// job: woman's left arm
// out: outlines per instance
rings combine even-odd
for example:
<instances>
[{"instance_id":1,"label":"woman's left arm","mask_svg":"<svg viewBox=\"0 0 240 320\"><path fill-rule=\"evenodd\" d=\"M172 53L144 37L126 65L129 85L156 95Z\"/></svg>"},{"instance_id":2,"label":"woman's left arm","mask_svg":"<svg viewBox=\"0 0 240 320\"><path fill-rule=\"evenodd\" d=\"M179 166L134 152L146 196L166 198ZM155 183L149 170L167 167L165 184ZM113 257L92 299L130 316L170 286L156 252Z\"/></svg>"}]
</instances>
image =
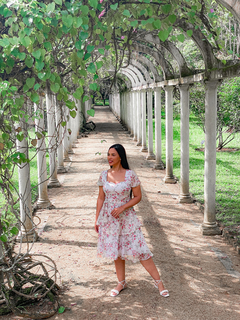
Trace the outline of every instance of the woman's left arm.
<instances>
[{"instance_id":1,"label":"woman's left arm","mask_svg":"<svg viewBox=\"0 0 240 320\"><path fill-rule=\"evenodd\" d=\"M140 185L136 186L137 187L132 188L133 198L131 199L125 204L117 208L113 209L113 211L111 213L113 217L118 218L121 213L127 209L134 206L135 205L141 201L142 196L141 189Z\"/></svg>"}]
</instances>

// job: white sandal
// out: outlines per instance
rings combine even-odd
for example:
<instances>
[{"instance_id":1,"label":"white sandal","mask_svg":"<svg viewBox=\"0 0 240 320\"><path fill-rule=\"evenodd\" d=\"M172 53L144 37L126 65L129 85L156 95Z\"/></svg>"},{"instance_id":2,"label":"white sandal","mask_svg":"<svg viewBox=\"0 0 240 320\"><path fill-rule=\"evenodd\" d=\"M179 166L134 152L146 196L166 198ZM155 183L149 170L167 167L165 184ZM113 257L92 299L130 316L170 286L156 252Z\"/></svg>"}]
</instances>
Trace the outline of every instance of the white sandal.
<instances>
[{"instance_id":1,"label":"white sandal","mask_svg":"<svg viewBox=\"0 0 240 320\"><path fill-rule=\"evenodd\" d=\"M111 292L110 296L112 297L116 297L118 294L119 296L119 294L122 290L126 289L126 284L127 284L125 280L121 280L123 281L118 282L118 284L121 284L123 288L119 291L115 289L112 289Z\"/></svg>"},{"instance_id":2,"label":"white sandal","mask_svg":"<svg viewBox=\"0 0 240 320\"><path fill-rule=\"evenodd\" d=\"M164 289L166 290L159 291L160 295L166 298L167 297L169 297L169 293L168 290ZM154 280L154 286L158 289L159 289L158 286L159 283L163 281L161 280Z\"/></svg>"}]
</instances>

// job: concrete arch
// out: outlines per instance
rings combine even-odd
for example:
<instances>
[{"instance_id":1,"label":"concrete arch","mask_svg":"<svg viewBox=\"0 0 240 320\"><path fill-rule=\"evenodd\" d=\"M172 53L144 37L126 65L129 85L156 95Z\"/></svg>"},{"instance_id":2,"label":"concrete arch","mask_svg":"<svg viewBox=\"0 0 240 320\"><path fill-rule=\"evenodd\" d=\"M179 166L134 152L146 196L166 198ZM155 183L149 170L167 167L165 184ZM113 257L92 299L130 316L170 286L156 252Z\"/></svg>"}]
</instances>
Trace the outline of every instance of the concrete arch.
<instances>
[{"instance_id":1,"label":"concrete arch","mask_svg":"<svg viewBox=\"0 0 240 320\"><path fill-rule=\"evenodd\" d=\"M128 71L125 69L121 69L117 72L120 73L121 75L121 73L127 77L131 82L132 87L134 87L140 84L138 82L130 72L126 72Z\"/></svg>"},{"instance_id":2,"label":"concrete arch","mask_svg":"<svg viewBox=\"0 0 240 320\"><path fill-rule=\"evenodd\" d=\"M131 64L128 64L130 65L126 68L129 69L135 73L136 73L136 76L137 74L139 81L142 83L140 84L145 84L147 83L146 79L138 68Z\"/></svg>"},{"instance_id":3,"label":"concrete arch","mask_svg":"<svg viewBox=\"0 0 240 320\"><path fill-rule=\"evenodd\" d=\"M144 65L137 61L138 60L133 59L132 58L130 63L136 67L141 70L142 74L143 73L146 80L146 83L151 83L155 81L150 77L149 74L148 70L144 67Z\"/></svg>"},{"instance_id":4,"label":"concrete arch","mask_svg":"<svg viewBox=\"0 0 240 320\"><path fill-rule=\"evenodd\" d=\"M132 69L126 68L121 68L120 70L127 75L128 74L132 79L133 80L132 83L134 83L134 86L139 86L141 85L141 81L140 80L137 76L136 73L131 70Z\"/></svg>"},{"instance_id":5,"label":"concrete arch","mask_svg":"<svg viewBox=\"0 0 240 320\"><path fill-rule=\"evenodd\" d=\"M142 54L140 54L136 52L134 52L134 57L136 60L141 62L141 65L143 65L147 66L152 73L152 74L154 78L154 82L158 82L163 80L163 79L159 74L156 68L150 60Z\"/></svg>"},{"instance_id":6,"label":"concrete arch","mask_svg":"<svg viewBox=\"0 0 240 320\"><path fill-rule=\"evenodd\" d=\"M193 71L189 69L185 60L183 56L177 47L171 42L166 40L167 41L163 42L160 40L158 36L150 34L149 34L144 37L144 38L147 42L156 44L161 46L168 50L172 55L175 60L176 60L179 67L180 78L181 77L182 77L190 75L194 72Z\"/></svg>"}]
</instances>

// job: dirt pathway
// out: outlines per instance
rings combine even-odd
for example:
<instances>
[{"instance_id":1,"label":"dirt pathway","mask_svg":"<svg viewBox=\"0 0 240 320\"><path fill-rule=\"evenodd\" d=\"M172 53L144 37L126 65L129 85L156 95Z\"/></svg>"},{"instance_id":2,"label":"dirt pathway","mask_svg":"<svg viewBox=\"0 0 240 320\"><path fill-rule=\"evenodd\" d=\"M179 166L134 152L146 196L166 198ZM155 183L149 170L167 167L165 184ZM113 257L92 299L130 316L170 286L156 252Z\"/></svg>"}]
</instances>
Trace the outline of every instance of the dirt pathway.
<instances>
[{"instance_id":1,"label":"dirt pathway","mask_svg":"<svg viewBox=\"0 0 240 320\"><path fill-rule=\"evenodd\" d=\"M72 164L67 174L58 175L63 187L49 190L49 196L56 208L52 210L43 210L36 212L42 222L39 228L45 227L40 236L40 241L35 244L33 249L35 253L44 253L55 260L61 277L58 282L66 288L60 296L60 304L68 309L62 314L57 314L50 319L89 320L93 319L104 320L108 319L117 320L143 319L148 320L162 319L171 320L206 320L223 319L240 320L240 258L231 246L225 243L221 236L205 237L201 235L199 228L204 216L194 204L179 204L176 198L179 193L179 185L168 185L163 183L164 172L151 169L154 162L145 160L146 154L141 153L135 143L123 129L107 107L96 107L95 121L97 129L87 137L80 139L72 159ZM143 268L140 263L134 264L127 262L127 274L128 288L115 298L109 297L109 292L116 284L116 277L113 262L96 258L97 235L94 230L95 208L98 192L97 181L101 171L107 169L106 153L110 145L119 142L125 146L131 167L138 175L142 184L143 199L136 208L138 214L143 224L143 231L150 248L154 254L154 260L160 271L165 284L171 295L166 299L161 297L153 285L153 281ZM0 317L5 320L21 319L13 316Z\"/></svg>"}]
</instances>

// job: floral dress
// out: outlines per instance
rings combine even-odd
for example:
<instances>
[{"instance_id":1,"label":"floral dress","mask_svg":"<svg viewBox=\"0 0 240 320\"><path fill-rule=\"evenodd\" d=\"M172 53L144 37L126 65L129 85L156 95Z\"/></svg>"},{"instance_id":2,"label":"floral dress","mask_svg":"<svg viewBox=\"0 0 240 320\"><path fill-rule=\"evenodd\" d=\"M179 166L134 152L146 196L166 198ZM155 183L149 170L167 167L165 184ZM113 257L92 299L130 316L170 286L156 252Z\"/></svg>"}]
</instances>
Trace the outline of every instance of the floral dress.
<instances>
[{"instance_id":1,"label":"floral dress","mask_svg":"<svg viewBox=\"0 0 240 320\"><path fill-rule=\"evenodd\" d=\"M103 186L103 190L105 194L105 199L98 218L97 223L99 227L99 233L97 253L98 257L110 258L115 260L119 257L123 260L130 260L134 262L141 260L146 260L153 256L147 245L141 230L141 224L137 216L133 207L127 209L120 214L119 218L115 218L110 214L114 208L122 206L130 200L130 194L131 188L138 186L140 182L136 174L131 170L127 170L125 176L125 180L116 184L112 182L107 182L107 170L102 172L98 181L98 186Z\"/></svg>"}]
</instances>

